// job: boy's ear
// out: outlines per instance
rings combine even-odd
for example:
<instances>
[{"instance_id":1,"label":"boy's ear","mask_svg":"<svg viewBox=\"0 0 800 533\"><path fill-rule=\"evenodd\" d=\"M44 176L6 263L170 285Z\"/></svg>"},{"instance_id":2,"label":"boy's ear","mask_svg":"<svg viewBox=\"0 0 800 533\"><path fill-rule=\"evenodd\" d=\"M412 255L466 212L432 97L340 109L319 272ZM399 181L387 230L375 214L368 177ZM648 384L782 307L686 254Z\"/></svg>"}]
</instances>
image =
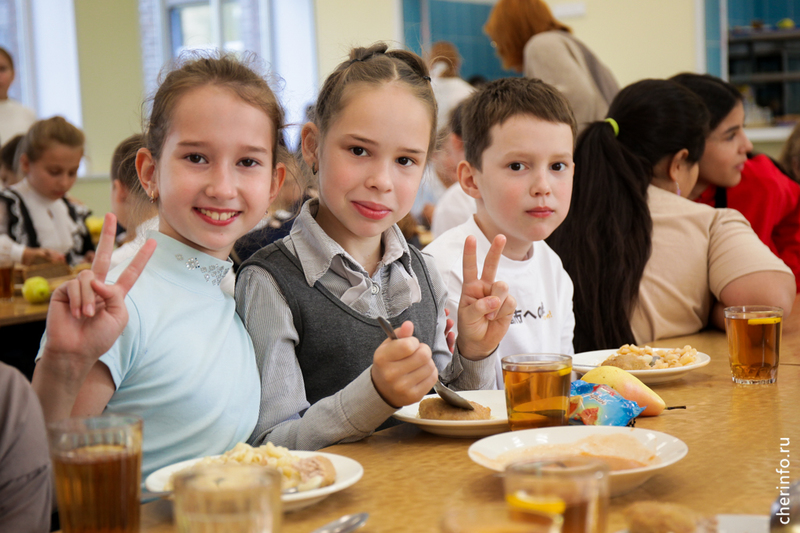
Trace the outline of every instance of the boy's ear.
<instances>
[{"instance_id":1,"label":"boy's ear","mask_svg":"<svg viewBox=\"0 0 800 533\"><path fill-rule=\"evenodd\" d=\"M311 122L307 122L303 127L301 131L301 148L303 157L307 165L312 168L318 168L318 156L317 154L319 142L319 130L315 124Z\"/></svg>"},{"instance_id":2,"label":"boy's ear","mask_svg":"<svg viewBox=\"0 0 800 533\"><path fill-rule=\"evenodd\" d=\"M136 155L135 165L139 180L146 193L150 198L155 193L157 196L157 186L155 177L156 163L152 156L151 152L146 148L140 148Z\"/></svg>"},{"instance_id":3,"label":"boy's ear","mask_svg":"<svg viewBox=\"0 0 800 533\"><path fill-rule=\"evenodd\" d=\"M670 180L677 181L684 166L689 164L688 159L689 151L685 148L677 152L672 158L667 169Z\"/></svg>"},{"instance_id":4,"label":"boy's ear","mask_svg":"<svg viewBox=\"0 0 800 533\"><path fill-rule=\"evenodd\" d=\"M481 195L476 183L475 176L475 169L468 161L462 160L458 165L457 170L457 174L462 190L470 196L476 199L480 199Z\"/></svg>"}]
</instances>

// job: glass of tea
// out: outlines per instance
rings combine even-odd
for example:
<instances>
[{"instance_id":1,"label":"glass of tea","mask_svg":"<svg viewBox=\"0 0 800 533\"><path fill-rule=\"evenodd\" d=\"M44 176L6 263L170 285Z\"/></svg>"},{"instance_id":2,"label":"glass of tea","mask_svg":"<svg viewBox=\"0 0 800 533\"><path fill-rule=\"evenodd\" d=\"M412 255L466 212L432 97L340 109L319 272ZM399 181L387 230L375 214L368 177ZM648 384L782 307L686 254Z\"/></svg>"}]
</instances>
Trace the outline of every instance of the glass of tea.
<instances>
[{"instance_id":1,"label":"glass of tea","mask_svg":"<svg viewBox=\"0 0 800 533\"><path fill-rule=\"evenodd\" d=\"M732 378L735 383L746 384L767 384L776 382L780 351L783 311L780 307L758 306L739 306L724 308L725 321L728 343L728 349Z\"/></svg>"},{"instance_id":2,"label":"glass of tea","mask_svg":"<svg viewBox=\"0 0 800 533\"><path fill-rule=\"evenodd\" d=\"M516 430L565 425L567 420L572 366L572 358L568 355L540 353L542 354L526 354L503 357L501 361L509 424L512 431Z\"/></svg>"},{"instance_id":3,"label":"glass of tea","mask_svg":"<svg viewBox=\"0 0 800 533\"><path fill-rule=\"evenodd\" d=\"M0 301L12 299L14 291L13 274L14 265L13 261L5 260L0 259Z\"/></svg>"},{"instance_id":4,"label":"glass of tea","mask_svg":"<svg viewBox=\"0 0 800 533\"><path fill-rule=\"evenodd\" d=\"M175 500L174 505L175 522L179 533L219 533L231 531L246 533L277 533L280 529L282 514L281 489L281 475L276 468L252 464L213 464L196 467L177 474L173 479Z\"/></svg>"},{"instance_id":5,"label":"glass of tea","mask_svg":"<svg viewBox=\"0 0 800 533\"><path fill-rule=\"evenodd\" d=\"M80 533L88 531L112 531L120 533L139 532L142 443L142 420L139 416L109 414L91 418L72 418L49 424L47 429L51 456L54 468L60 523L63 533Z\"/></svg>"},{"instance_id":6,"label":"glass of tea","mask_svg":"<svg viewBox=\"0 0 800 533\"><path fill-rule=\"evenodd\" d=\"M441 527L442 533L560 533L562 520L559 515L534 511L521 510L501 502L484 503L467 507L453 507L448 509L443 516Z\"/></svg>"},{"instance_id":7,"label":"glass of tea","mask_svg":"<svg viewBox=\"0 0 800 533\"><path fill-rule=\"evenodd\" d=\"M609 467L604 461L594 458L575 456L565 456L536 460L526 460L514 462L507 466L504 473L504 490L507 503L511 506L519 509L560 515L563 519L562 533L604 533L606 529L609 500Z\"/></svg>"}]
</instances>

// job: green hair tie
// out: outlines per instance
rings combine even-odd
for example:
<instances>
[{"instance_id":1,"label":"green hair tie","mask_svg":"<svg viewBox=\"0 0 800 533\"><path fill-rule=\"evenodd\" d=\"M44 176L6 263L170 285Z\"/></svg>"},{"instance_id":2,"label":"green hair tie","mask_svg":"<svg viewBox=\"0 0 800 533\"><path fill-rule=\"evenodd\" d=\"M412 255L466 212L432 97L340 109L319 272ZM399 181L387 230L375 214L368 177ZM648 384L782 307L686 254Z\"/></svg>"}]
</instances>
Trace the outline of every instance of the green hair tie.
<instances>
[{"instance_id":1,"label":"green hair tie","mask_svg":"<svg viewBox=\"0 0 800 533\"><path fill-rule=\"evenodd\" d=\"M611 118L606 118L604 121L608 123L612 126L614 132L614 136L618 138L619 130L619 126L615 119Z\"/></svg>"}]
</instances>

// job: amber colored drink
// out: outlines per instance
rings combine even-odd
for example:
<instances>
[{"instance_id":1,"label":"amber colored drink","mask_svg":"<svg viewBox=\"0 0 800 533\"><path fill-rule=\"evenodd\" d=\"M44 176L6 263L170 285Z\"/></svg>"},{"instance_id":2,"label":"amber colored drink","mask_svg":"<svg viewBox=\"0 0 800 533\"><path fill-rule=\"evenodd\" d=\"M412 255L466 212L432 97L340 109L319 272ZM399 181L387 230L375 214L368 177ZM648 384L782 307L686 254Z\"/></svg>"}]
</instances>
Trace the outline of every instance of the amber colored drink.
<instances>
[{"instance_id":1,"label":"amber colored drink","mask_svg":"<svg viewBox=\"0 0 800 533\"><path fill-rule=\"evenodd\" d=\"M141 453L131 451L120 445L93 445L54 455L53 459L61 527L64 533L131 533L139 531L139 486L141 475Z\"/></svg>"},{"instance_id":2,"label":"amber colored drink","mask_svg":"<svg viewBox=\"0 0 800 533\"><path fill-rule=\"evenodd\" d=\"M508 465L504 473L504 490L508 504L518 509L560 515L563 520L562 533L605 533L606 528L609 498L609 466L597 459L573 456L563 456L540 460L524 460Z\"/></svg>"},{"instance_id":3,"label":"amber colored drink","mask_svg":"<svg viewBox=\"0 0 800 533\"><path fill-rule=\"evenodd\" d=\"M756 306L725 308L725 319L728 342L728 349L733 382L744 384L767 384L776 382L779 361L782 323L782 311L778 308L768 308Z\"/></svg>"},{"instance_id":4,"label":"amber colored drink","mask_svg":"<svg viewBox=\"0 0 800 533\"><path fill-rule=\"evenodd\" d=\"M0 300L7 300L13 298L13 263L2 263L0 266Z\"/></svg>"},{"instance_id":5,"label":"amber colored drink","mask_svg":"<svg viewBox=\"0 0 800 533\"><path fill-rule=\"evenodd\" d=\"M60 523L64 533L131 533L139 531L140 497L142 451L142 420L139 416L118 414L105 414L97 417L65 419L48 424L48 439L55 476Z\"/></svg>"},{"instance_id":6,"label":"amber colored drink","mask_svg":"<svg viewBox=\"0 0 800 533\"><path fill-rule=\"evenodd\" d=\"M542 355L511 356L503 358L502 367L508 417L511 430L516 430L565 425L569 402L570 377L572 368L570 357L557 355Z\"/></svg>"}]
</instances>

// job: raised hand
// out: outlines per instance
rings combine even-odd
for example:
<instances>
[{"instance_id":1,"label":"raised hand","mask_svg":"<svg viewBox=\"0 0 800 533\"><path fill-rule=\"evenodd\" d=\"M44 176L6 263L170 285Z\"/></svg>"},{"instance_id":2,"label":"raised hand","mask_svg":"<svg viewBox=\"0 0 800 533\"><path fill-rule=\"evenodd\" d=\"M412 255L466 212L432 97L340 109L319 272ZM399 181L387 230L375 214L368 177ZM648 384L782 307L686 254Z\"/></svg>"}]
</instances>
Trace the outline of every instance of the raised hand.
<instances>
[{"instance_id":1,"label":"raised hand","mask_svg":"<svg viewBox=\"0 0 800 533\"><path fill-rule=\"evenodd\" d=\"M509 289L507 283L494 280L506 240L504 235L496 235L484 262L483 271L478 278L477 255L477 242L474 236L467 237L464 247L463 262L463 278L462 291L458 309L458 336L456 341L461 355L469 359L477 360L487 356L493 352L508 330L516 305L515 299L508 293Z\"/></svg>"},{"instance_id":2,"label":"raised hand","mask_svg":"<svg viewBox=\"0 0 800 533\"><path fill-rule=\"evenodd\" d=\"M431 349L413 336L414 324L407 320L395 332L398 338L394 340L388 339L381 344L374 353L371 373L373 382L381 397L390 405L397 408L420 401L424 395L428 393L438 378L438 372L432 358Z\"/></svg>"},{"instance_id":3,"label":"raised hand","mask_svg":"<svg viewBox=\"0 0 800 533\"><path fill-rule=\"evenodd\" d=\"M110 349L127 324L128 314L124 299L135 282L155 249L155 241L149 240L136 255L114 285L105 285L114 243L116 220L113 214L107 214L91 270L83 270L76 279L60 286L51 297L46 326L47 340L43 356L54 356L62 359L68 356L73 364L84 364L90 366L104 353Z\"/></svg>"}]
</instances>

